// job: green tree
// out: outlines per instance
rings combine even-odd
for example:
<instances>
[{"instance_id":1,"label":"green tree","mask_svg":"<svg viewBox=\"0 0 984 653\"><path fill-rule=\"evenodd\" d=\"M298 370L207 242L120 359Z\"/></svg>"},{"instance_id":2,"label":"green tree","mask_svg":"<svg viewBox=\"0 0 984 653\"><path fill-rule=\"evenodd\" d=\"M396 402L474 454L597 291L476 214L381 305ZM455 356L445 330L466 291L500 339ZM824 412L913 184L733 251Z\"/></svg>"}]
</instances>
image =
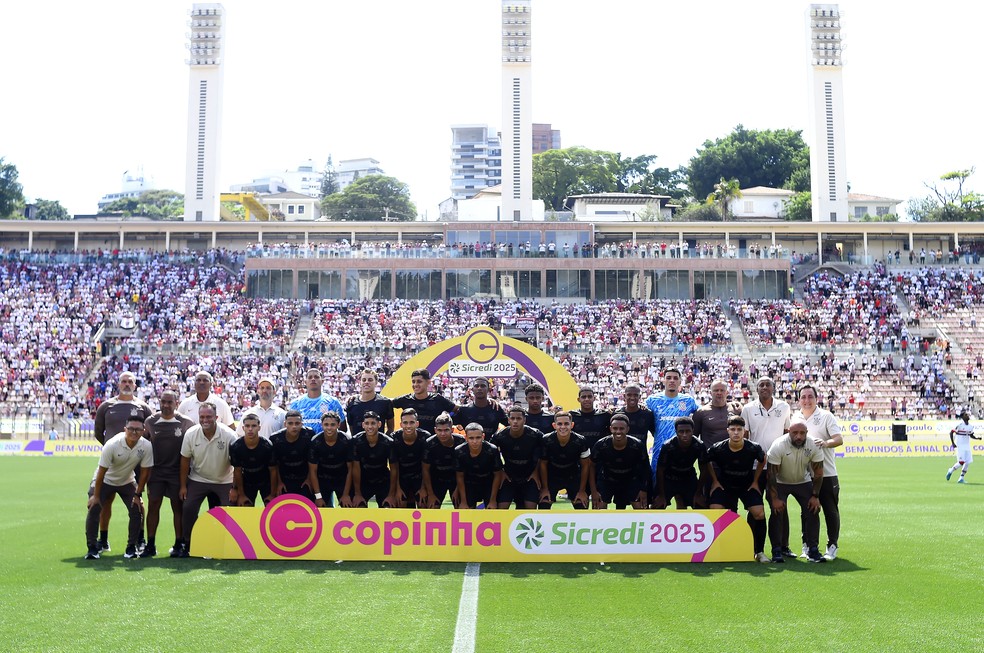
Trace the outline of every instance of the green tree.
<instances>
[{"instance_id":1,"label":"green tree","mask_svg":"<svg viewBox=\"0 0 984 653\"><path fill-rule=\"evenodd\" d=\"M719 212L723 220L727 220L731 217L730 202L735 199L742 197L739 183L736 179L727 180L723 178L715 184L713 192L709 194L706 199L706 204L715 204L719 207Z\"/></svg>"},{"instance_id":2,"label":"green tree","mask_svg":"<svg viewBox=\"0 0 984 653\"><path fill-rule=\"evenodd\" d=\"M812 221L812 199L811 192L798 192L785 201L784 206L784 219L788 221Z\"/></svg>"},{"instance_id":3,"label":"green tree","mask_svg":"<svg viewBox=\"0 0 984 653\"><path fill-rule=\"evenodd\" d=\"M782 187L787 190L791 190L798 193L811 191L811 173L808 165L805 167L799 168L794 171L789 179ZM848 192L850 188L848 184Z\"/></svg>"},{"instance_id":4,"label":"green tree","mask_svg":"<svg viewBox=\"0 0 984 653\"><path fill-rule=\"evenodd\" d=\"M38 199L34 202L37 208L36 219L41 220L70 220L71 216L67 210L57 201Z\"/></svg>"},{"instance_id":5,"label":"green tree","mask_svg":"<svg viewBox=\"0 0 984 653\"><path fill-rule=\"evenodd\" d=\"M673 220L683 222L721 221L722 217L718 207L714 204L710 204L694 202L689 204L681 210L674 214Z\"/></svg>"},{"instance_id":6,"label":"green tree","mask_svg":"<svg viewBox=\"0 0 984 653\"><path fill-rule=\"evenodd\" d=\"M537 154L533 158L533 196L544 201L546 209L564 210L564 199L576 195L609 192L667 195L680 201L687 195L685 171L681 168L674 170L656 165L656 155L642 155L634 157L627 157L617 153L580 147L571 147Z\"/></svg>"},{"instance_id":7,"label":"green tree","mask_svg":"<svg viewBox=\"0 0 984 653\"><path fill-rule=\"evenodd\" d=\"M913 221L944 222L979 221L984 220L984 197L973 191L965 189L966 180L975 173L975 168L956 170L941 175L939 181L932 184L925 183L931 194L923 198L912 198L908 204L908 215Z\"/></svg>"},{"instance_id":8,"label":"green tree","mask_svg":"<svg viewBox=\"0 0 984 653\"><path fill-rule=\"evenodd\" d=\"M334 167L332 156L329 155L324 169L322 182L320 189L319 199L322 200L326 197L334 194L339 191L337 173Z\"/></svg>"},{"instance_id":9,"label":"green tree","mask_svg":"<svg viewBox=\"0 0 984 653\"><path fill-rule=\"evenodd\" d=\"M226 201L221 201L221 208L224 209L235 218L240 221L245 219L245 207L238 202Z\"/></svg>"},{"instance_id":10,"label":"green tree","mask_svg":"<svg viewBox=\"0 0 984 653\"><path fill-rule=\"evenodd\" d=\"M899 222L899 217L895 214L888 214L872 216L868 214L866 214L860 218L860 222Z\"/></svg>"},{"instance_id":11,"label":"green tree","mask_svg":"<svg viewBox=\"0 0 984 653\"><path fill-rule=\"evenodd\" d=\"M696 198L704 197L713 192L714 186L720 179L736 179L741 189L757 186L781 188L793 181L798 188L805 190L809 188L809 149L802 137L802 132L790 129L768 130L750 130L738 125L730 135L713 141L707 139L689 163L688 180L691 195Z\"/></svg>"},{"instance_id":12,"label":"green tree","mask_svg":"<svg viewBox=\"0 0 984 653\"><path fill-rule=\"evenodd\" d=\"M373 221L390 220L411 221L417 218L416 208L410 198L409 186L395 178L384 175L368 175L355 180L342 191L325 197L321 202L322 214L333 220L344 221Z\"/></svg>"},{"instance_id":13,"label":"green tree","mask_svg":"<svg viewBox=\"0 0 984 653\"><path fill-rule=\"evenodd\" d=\"M22 185L18 182L19 173L15 165L6 162L4 158L0 156L0 218L18 217L14 215L23 204L24 201Z\"/></svg>"},{"instance_id":14,"label":"green tree","mask_svg":"<svg viewBox=\"0 0 984 653\"><path fill-rule=\"evenodd\" d=\"M184 208L184 198L183 194L170 190L149 190L144 192L138 198L122 198L114 201L102 209L102 213L109 214L117 214L123 217L142 216L157 220L179 220L183 218Z\"/></svg>"},{"instance_id":15,"label":"green tree","mask_svg":"<svg viewBox=\"0 0 984 653\"><path fill-rule=\"evenodd\" d=\"M547 209L564 210L564 200L568 197L574 195L617 191L616 175L619 169L618 156L610 152L593 150L581 147L572 147L543 152L533 156L532 179L534 197L543 201Z\"/></svg>"},{"instance_id":16,"label":"green tree","mask_svg":"<svg viewBox=\"0 0 984 653\"><path fill-rule=\"evenodd\" d=\"M687 196L686 179L686 170L680 167L672 171L668 168L655 166L657 155L643 155L635 157L624 157L619 153L615 153L612 159L613 166L612 173L615 179L616 192L662 195L667 195L676 200L681 200Z\"/></svg>"}]
</instances>

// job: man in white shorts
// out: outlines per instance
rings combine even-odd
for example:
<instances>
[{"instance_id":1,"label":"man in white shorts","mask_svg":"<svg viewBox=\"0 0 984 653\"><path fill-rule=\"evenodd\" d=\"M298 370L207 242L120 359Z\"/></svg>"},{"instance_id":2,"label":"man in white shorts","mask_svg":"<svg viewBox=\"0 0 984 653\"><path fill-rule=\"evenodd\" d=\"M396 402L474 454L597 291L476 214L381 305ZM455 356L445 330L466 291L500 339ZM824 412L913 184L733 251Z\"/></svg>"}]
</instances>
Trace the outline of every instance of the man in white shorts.
<instances>
[{"instance_id":1,"label":"man in white shorts","mask_svg":"<svg viewBox=\"0 0 984 653\"><path fill-rule=\"evenodd\" d=\"M961 415L962 422L950 431L949 435L958 460L947 472L945 477L948 482L956 469L962 469L957 483L966 483L965 476L973 459L970 440L975 439L979 440L984 439L974 435L974 427L969 424L970 414L965 410Z\"/></svg>"}]
</instances>

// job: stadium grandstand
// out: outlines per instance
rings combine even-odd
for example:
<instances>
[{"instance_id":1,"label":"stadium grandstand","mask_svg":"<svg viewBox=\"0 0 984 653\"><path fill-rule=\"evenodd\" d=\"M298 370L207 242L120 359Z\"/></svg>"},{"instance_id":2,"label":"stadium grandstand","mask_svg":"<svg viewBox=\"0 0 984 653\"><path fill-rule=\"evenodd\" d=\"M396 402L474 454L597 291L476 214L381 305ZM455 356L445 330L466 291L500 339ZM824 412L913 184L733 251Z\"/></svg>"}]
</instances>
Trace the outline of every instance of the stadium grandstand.
<instances>
[{"instance_id":1,"label":"stadium grandstand","mask_svg":"<svg viewBox=\"0 0 984 653\"><path fill-rule=\"evenodd\" d=\"M259 378L276 378L282 405L303 392L303 371L314 364L324 371L326 392L342 397L356 393L358 372L367 367L379 372L381 386L410 356L481 324L540 347L569 369L575 381L595 386L599 408L618 407L625 383L639 382L647 393L660 390L661 370L670 365L683 369L685 389L707 403L712 379L725 379L732 401L752 401L757 376L773 376L779 396L796 405L798 388L807 382L818 388L822 404L843 419L951 419L965 408L984 418L984 274L980 262L984 233L981 225L818 224L582 223L224 223L208 224L74 221L70 223L19 222L0 231L0 379L0 438L86 437L96 406L117 392L116 382L124 370L138 376L138 394L154 407L165 386L190 394L195 372L208 370L236 415L253 404ZM467 397L464 382L442 375L433 380L435 389L457 402ZM523 400L524 377L498 383L493 392L502 401Z\"/></svg>"}]
</instances>

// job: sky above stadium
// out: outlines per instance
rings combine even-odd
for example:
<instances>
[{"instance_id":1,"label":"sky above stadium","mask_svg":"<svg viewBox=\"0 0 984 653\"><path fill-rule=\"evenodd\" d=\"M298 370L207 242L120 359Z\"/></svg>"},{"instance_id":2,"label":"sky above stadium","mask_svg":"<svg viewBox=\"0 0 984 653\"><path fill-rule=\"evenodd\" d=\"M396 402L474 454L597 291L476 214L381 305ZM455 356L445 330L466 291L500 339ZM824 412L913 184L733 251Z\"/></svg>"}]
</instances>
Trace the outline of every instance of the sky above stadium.
<instances>
[{"instance_id":1,"label":"sky above stadium","mask_svg":"<svg viewBox=\"0 0 984 653\"><path fill-rule=\"evenodd\" d=\"M373 156L387 173L407 183L420 212L436 220L438 203L450 195L450 125L475 122L500 128L499 0L268 2L227 0L221 188L292 168L310 158L321 168L330 153L335 161ZM563 147L576 145L636 155L657 154L660 166L685 165L704 140L726 136L738 123L754 129L799 128L811 140L806 2L709 0L673 3L644 0L533 0L533 119L561 130ZM141 166L161 187L184 191L188 82L186 39L191 2L182 0L65 2L13 2L4 7L4 36L0 43L6 84L0 115L0 156L17 165L27 198L59 199L71 213L93 214L102 194L119 191L123 172ZM978 46L984 5L953 0L919 3L856 0L841 3L846 47L844 71L848 177L852 191L905 200L928 193L922 184L950 170L979 166L984 155ZM969 185L984 190L984 167Z\"/></svg>"}]
</instances>

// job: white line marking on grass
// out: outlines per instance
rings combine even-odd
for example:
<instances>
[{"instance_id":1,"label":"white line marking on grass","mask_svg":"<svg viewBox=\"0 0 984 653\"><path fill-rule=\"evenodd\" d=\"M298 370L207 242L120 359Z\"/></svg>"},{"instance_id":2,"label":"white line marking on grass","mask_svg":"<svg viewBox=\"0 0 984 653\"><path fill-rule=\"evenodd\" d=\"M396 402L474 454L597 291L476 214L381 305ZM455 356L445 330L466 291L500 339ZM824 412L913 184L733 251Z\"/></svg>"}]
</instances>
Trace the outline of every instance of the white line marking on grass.
<instances>
[{"instance_id":1,"label":"white line marking on grass","mask_svg":"<svg viewBox=\"0 0 984 653\"><path fill-rule=\"evenodd\" d=\"M475 636L478 612L478 606L480 567L480 563L470 563L466 565L458 613L452 653L473 653L475 649Z\"/></svg>"}]
</instances>

